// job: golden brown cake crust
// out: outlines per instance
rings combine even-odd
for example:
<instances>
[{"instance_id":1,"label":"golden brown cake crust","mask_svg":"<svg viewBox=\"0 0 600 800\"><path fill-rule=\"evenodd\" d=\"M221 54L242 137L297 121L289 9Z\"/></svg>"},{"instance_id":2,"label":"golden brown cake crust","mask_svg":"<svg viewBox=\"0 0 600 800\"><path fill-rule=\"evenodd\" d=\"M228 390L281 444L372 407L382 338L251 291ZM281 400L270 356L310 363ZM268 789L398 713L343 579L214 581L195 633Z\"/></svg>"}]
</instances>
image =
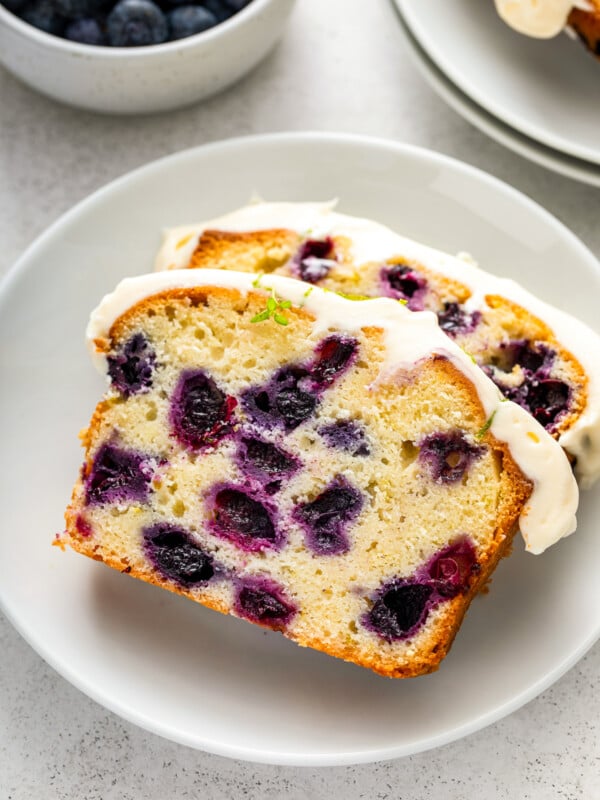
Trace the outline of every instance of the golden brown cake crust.
<instances>
[{"instance_id":1,"label":"golden brown cake crust","mask_svg":"<svg viewBox=\"0 0 600 800\"><path fill-rule=\"evenodd\" d=\"M276 229L246 233L234 233L209 229L203 232L191 258L190 268L221 268L233 263L238 271L255 271L269 273L281 266L288 261L300 240L299 234L289 230Z\"/></svg>"}]
</instances>

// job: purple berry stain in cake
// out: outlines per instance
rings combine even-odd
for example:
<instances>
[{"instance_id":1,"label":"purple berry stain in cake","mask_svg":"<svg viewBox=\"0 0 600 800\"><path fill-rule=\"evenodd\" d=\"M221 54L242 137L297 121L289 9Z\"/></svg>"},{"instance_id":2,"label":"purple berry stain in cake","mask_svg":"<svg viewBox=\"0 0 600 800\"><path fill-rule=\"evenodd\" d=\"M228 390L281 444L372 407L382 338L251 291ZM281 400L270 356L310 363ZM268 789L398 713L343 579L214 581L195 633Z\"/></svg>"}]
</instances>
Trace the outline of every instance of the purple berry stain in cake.
<instances>
[{"instance_id":1,"label":"purple berry stain in cake","mask_svg":"<svg viewBox=\"0 0 600 800\"><path fill-rule=\"evenodd\" d=\"M224 393L204 370L189 370L181 374L171 400L170 421L173 433L180 443L195 450L214 445L232 429L233 412L237 405L236 399Z\"/></svg>"},{"instance_id":2,"label":"purple berry stain in cake","mask_svg":"<svg viewBox=\"0 0 600 800\"><path fill-rule=\"evenodd\" d=\"M424 309L424 300L427 289L427 281L420 272L411 266L400 263L384 266L380 273L381 295L406 301L407 307L413 311L420 311Z\"/></svg>"},{"instance_id":3,"label":"purple berry stain in cake","mask_svg":"<svg viewBox=\"0 0 600 800\"><path fill-rule=\"evenodd\" d=\"M536 343L526 340L513 340L501 343L496 354L492 357L492 363L500 372L511 373L516 366L520 366L525 376L529 379L535 377L539 379L549 378L557 354L553 349L542 343Z\"/></svg>"},{"instance_id":4,"label":"purple berry stain in cake","mask_svg":"<svg viewBox=\"0 0 600 800\"><path fill-rule=\"evenodd\" d=\"M445 333L451 337L472 333L480 322L482 313L476 310L472 312L467 311L455 302L445 302L443 309L437 312L439 326Z\"/></svg>"},{"instance_id":5,"label":"purple berry stain in cake","mask_svg":"<svg viewBox=\"0 0 600 800\"><path fill-rule=\"evenodd\" d=\"M335 382L351 364L358 350L358 342L351 337L334 335L323 339L316 347L313 359L307 365L291 364L280 368L266 384L246 390L242 398L243 407L255 423L269 429L274 425L283 425L286 431L293 430L312 416L316 410L321 394Z\"/></svg>"},{"instance_id":6,"label":"purple berry stain in cake","mask_svg":"<svg viewBox=\"0 0 600 800\"><path fill-rule=\"evenodd\" d=\"M262 578L245 578L240 581L235 591L234 610L237 615L258 624L280 631L286 627L297 612L297 607L287 597L283 588L272 579Z\"/></svg>"},{"instance_id":7,"label":"purple berry stain in cake","mask_svg":"<svg viewBox=\"0 0 600 800\"><path fill-rule=\"evenodd\" d=\"M85 518L82 514L78 514L75 523L75 527L78 533L83 537L87 538L91 537L93 533L93 529L91 525Z\"/></svg>"},{"instance_id":8,"label":"purple berry stain in cake","mask_svg":"<svg viewBox=\"0 0 600 800\"><path fill-rule=\"evenodd\" d=\"M165 522L156 524L143 530L143 542L146 555L156 569L163 577L175 581L185 588L205 584L214 577L217 570L212 557L196 543L190 533L184 529Z\"/></svg>"},{"instance_id":9,"label":"purple berry stain in cake","mask_svg":"<svg viewBox=\"0 0 600 800\"><path fill-rule=\"evenodd\" d=\"M430 578L436 591L441 597L448 598L453 597L463 591L469 585L471 577L479 572L480 568L477 562L475 547L469 538L462 537L436 554L419 573L419 577Z\"/></svg>"},{"instance_id":10,"label":"purple berry stain in cake","mask_svg":"<svg viewBox=\"0 0 600 800\"><path fill-rule=\"evenodd\" d=\"M127 340L119 351L107 357L108 367L108 372L113 387L126 397L147 391L151 388L156 360L155 352L146 338L142 333L136 333Z\"/></svg>"},{"instance_id":11,"label":"purple berry stain in cake","mask_svg":"<svg viewBox=\"0 0 600 800\"><path fill-rule=\"evenodd\" d=\"M475 459L481 457L485 451L485 447L468 442L463 432L458 430L430 434L419 442L419 453L418 460L428 471L432 479L437 483L447 484L460 481Z\"/></svg>"},{"instance_id":12,"label":"purple berry stain in cake","mask_svg":"<svg viewBox=\"0 0 600 800\"><path fill-rule=\"evenodd\" d=\"M371 609L362 616L361 621L364 627L389 642L407 639L415 635L426 621L430 611L441 603L448 600L469 588L473 576L479 572L479 566L476 560L475 546L465 535L437 553L413 575L407 578L394 578L384 583L371 599L372 604Z\"/></svg>"},{"instance_id":13,"label":"purple berry stain in cake","mask_svg":"<svg viewBox=\"0 0 600 800\"><path fill-rule=\"evenodd\" d=\"M568 411L570 405L572 392L568 384L561 380L552 377L552 371L556 358L556 351L542 343L533 343L528 340L514 340L507 343L502 343L498 351L489 364L484 366L484 370L494 381L507 398L524 408L543 426L552 433L562 414ZM502 375L512 373L516 366L520 367L522 382L518 385L509 385Z\"/></svg>"},{"instance_id":14,"label":"purple berry stain in cake","mask_svg":"<svg viewBox=\"0 0 600 800\"><path fill-rule=\"evenodd\" d=\"M359 514L363 505L363 498L359 491L342 476L336 476L330 485L314 499L294 508L293 517L305 530L307 547L318 555L339 555L347 552L350 548L350 542L346 532L347 527Z\"/></svg>"},{"instance_id":15,"label":"purple berry stain in cake","mask_svg":"<svg viewBox=\"0 0 600 800\"><path fill-rule=\"evenodd\" d=\"M370 449L364 428L356 420L339 420L322 426L317 430L329 447L346 452L354 456L366 456L370 454Z\"/></svg>"},{"instance_id":16,"label":"purple berry stain in cake","mask_svg":"<svg viewBox=\"0 0 600 800\"><path fill-rule=\"evenodd\" d=\"M321 341L316 347L313 362L310 368L310 377L320 391L330 386L348 369L357 354L358 348L358 343L356 339L341 335L332 335Z\"/></svg>"},{"instance_id":17,"label":"purple berry stain in cake","mask_svg":"<svg viewBox=\"0 0 600 800\"><path fill-rule=\"evenodd\" d=\"M151 457L140 452L119 447L107 442L102 445L97 452L86 480L86 502L91 505L110 503L144 503L148 499L155 461Z\"/></svg>"},{"instance_id":18,"label":"purple berry stain in cake","mask_svg":"<svg viewBox=\"0 0 600 800\"><path fill-rule=\"evenodd\" d=\"M549 430L553 430L560 416L568 410L571 397L571 389L565 382L554 379L547 379L539 381L535 380L528 386L523 400L525 406L539 423ZM518 396L517 403L522 399Z\"/></svg>"},{"instance_id":19,"label":"purple berry stain in cake","mask_svg":"<svg viewBox=\"0 0 600 800\"><path fill-rule=\"evenodd\" d=\"M263 386L246 390L242 397L243 406L252 419L258 424L269 429L275 424L282 424L286 430L293 430L310 417L315 411L318 400L316 393L310 390L308 383L309 373L304 367L289 365L278 370L270 381Z\"/></svg>"},{"instance_id":20,"label":"purple berry stain in cake","mask_svg":"<svg viewBox=\"0 0 600 800\"><path fill-rule=\"evenodd\" d=\"M282 538L274 525L275 510L266 503L253 496L255 492L251 493L243 488L232 485L223 485L214 488L208 500L210 518L209 527L214 534L230 541L241 549L251 552L261 551L266 548L275 548L281 546Z\"/></svg>"},{"instance_id":21,"label":"purple berry stain in cake","mask_svg":"<svg viewBox=\"0 0 600 800\"><path fill-rule=\"evenodd\" d=\"M282 481L287 479L300 468L300 462L290 454L273 443L258 436L243 434L240 440L237 455L237 463L242 472L249 477L258 481L264 487L268 494L274 494L281 487Z\"/></svg>"},{"instance_id":22,"label":"purple berry stain in cake","mask_svg":"<svg viewBox=\"0 0 600 800\"><path fill-rule=\"evenodd\" d=\"M315 284L326 278L332 268L337 264L333 239L329 237L322 239L307 239L300 247L292 261L292 268L295 275L305 282Z\"/></svg>"}]
</instances>

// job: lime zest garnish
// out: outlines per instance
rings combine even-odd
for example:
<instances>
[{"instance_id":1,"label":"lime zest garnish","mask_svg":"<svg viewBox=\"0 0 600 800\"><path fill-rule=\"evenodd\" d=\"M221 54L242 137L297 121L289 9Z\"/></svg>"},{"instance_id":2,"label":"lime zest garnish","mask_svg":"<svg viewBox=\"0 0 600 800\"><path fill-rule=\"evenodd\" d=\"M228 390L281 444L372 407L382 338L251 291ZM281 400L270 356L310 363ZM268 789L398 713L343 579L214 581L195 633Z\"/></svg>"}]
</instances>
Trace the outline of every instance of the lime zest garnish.
<instances>
[{"instance_id":1,"label":"lime zest garnish","mask_svg":"<svg viewBox=\"0 0 600 800\"><path fill-rule=\"evenodd\" d=\"M268 310L265 310L257 314L249 321L252 323L256 323L264 321L268 319L271 315Z\"/></svg>"},{"instance_id":2,"label":"lime zest garnish","mask_svg":"<svg viewBox=\"0 0 600 800\"><path fill-rule=\"evenodd\" d=\"M374 298L365 295L355 294L350 294L339 291L335 293L346 299L353 301L357 301L370 300Z\"/></svg>"},{"instance_id":3,"label":"lime zest garnish","mask_svg":"<svg viewBox=\"0 0 600 800\"><path fill-rule=\"evenodd\" d=\"M290 300L280 300L276 295L274 289L270 289L271 294L267 297L266 304L266 308L251 318L250 323L258 323L273 318L276 323L283 326L287 326L290 320L281 312L286 309L290 308L292 304Z\"/></svg>"},{"instance_id":4,"label":"lime zest garnish","mask_svg":"<svg viewBox=\"0 0 600 800\"><path fill-rule=\"evenodd\" d=\"M493 422L495 416L498 410L495 410L492 414L486 421L479 431L475 435L476 440L481 440L485 435L491 426Z\"/></svg>"}]
</instances>

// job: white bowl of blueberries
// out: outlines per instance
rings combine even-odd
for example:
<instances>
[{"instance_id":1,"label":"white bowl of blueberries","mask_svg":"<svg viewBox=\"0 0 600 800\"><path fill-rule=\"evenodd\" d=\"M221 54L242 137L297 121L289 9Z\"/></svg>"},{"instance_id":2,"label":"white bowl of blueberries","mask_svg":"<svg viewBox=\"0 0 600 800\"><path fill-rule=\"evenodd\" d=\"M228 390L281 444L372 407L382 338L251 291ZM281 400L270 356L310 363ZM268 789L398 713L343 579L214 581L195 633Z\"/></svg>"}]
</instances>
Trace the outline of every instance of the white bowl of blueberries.
<instances>
[{"instance_id":1,"label":"white bowl of blueberries","mask_svg":"<svg viewBox=\"0 0 600 800\"><path fill-rule=\"evenodd\" d=\"M98 112L135 114L170 110L201 100L233 83L259 62L274 45L281 34L296 0L0 0L0 62L18 78L48 96L71 105Z\"/></svg>"}]
</instances>

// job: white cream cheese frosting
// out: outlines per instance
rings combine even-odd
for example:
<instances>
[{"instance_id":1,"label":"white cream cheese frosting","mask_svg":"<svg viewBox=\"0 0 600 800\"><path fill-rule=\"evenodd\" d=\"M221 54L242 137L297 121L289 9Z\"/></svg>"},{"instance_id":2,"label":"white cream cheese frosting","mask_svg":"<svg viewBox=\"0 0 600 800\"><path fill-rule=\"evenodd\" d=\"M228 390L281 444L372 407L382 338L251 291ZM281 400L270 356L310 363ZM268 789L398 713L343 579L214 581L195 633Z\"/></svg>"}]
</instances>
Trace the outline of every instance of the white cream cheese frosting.
<instances>
[{"instance_id":1,"label":"white cream cheese frosting","mask_svg":"<svg viewBox=\"0 0 600 800\"><path fill-rule=\"evenodd\" d=\"M130 308L146 298L170 289L203 286L231 287L242 292L274 290L277 296L305 309L314 316L313 336L318 337L331 329L354 332L364 327L375 327L385 330L387 358L381 375L396 373L433 354L439 354L449 359L473 383L490 424L490 430L497 439L506 442L515 461L534 487L520 518L520 529L529 552L537 554L575 530L578 489L569 464L561 448L531 416L517 405L502 398L497 388L458 346L443 334L432 312L410 312L397 302L386 298L352 301L313 286L309 292L305 283L286 277L270 275L258 281L254 274L204 269L167 271L127 279L121 282L114 292L106 296L92 314L87 330L88 348L97 367L103 373L107 372L106 358L97 346L97 342L106 340L115 321Z\"/></svg>"},{"instance_id":2,"label":"white cream cheese frosting","mask_svg":"<svg viewBox=\"0 0 600 800\"><path fill-rule=\"evenodd\" d=\"M585 0L495 0L496 8L501 18L511 27L521 33L534 38L551 38L557 35L565 28L569 14L574 7L580 8L584 10L591 10L591 4Z\"/></svg>"},{"instance_id":3,"label":"white cream cheese frosting","mask_svg":"<svg viewBox=\"0 0 600 800\"><path fill-rule=\"evenodd\" d=\"M541 320L553 331L556 338L580 363L588 379L586 406L578 420L558 438L560 445L576 459L576 474L583 488L591 486L600 476L600 336L579 320L539 299L511 279L499 278L484 271L466 254L457 258L401 236L385 226L367 219L340 214L335 211L335 201L321 203L256 203L207 222L167 230L155 264L156 271L187 267L203 231L208 229L241 232L282 228L293 230L304 236L319 238L331 235L345 237L351 242L352 258L356 266L401 256L415 261L465 285L472 293L465 306L469 311L486 309L486 296L499 295L519 305Z\"/></svg>"}]
</instances>

